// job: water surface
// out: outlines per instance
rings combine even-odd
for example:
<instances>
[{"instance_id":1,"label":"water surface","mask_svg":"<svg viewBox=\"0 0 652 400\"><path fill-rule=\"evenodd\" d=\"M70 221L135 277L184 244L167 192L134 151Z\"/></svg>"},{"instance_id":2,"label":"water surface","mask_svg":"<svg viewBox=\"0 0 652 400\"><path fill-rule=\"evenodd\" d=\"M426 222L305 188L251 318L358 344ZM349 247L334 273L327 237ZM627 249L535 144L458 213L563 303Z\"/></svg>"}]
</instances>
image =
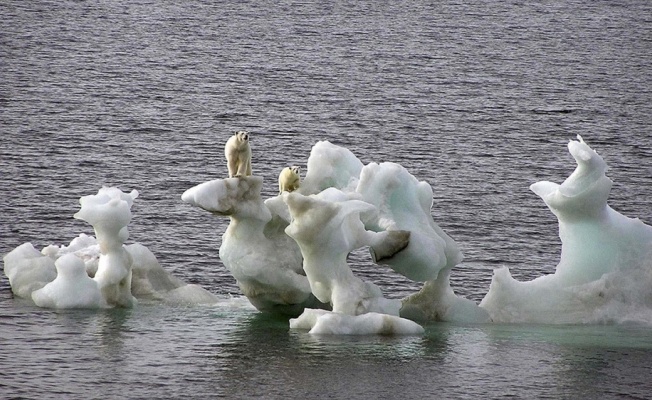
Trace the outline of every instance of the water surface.
<instances>
[{"instance_id":1,"label":"water surface","mask_svg":"<svg viewBox=\"0 0 652 400\"><path fill-rule=\"evenodd\" d=\"M646 1L607 2L582 0L535 2L469 1L342 2L150 1L5 1L0 4L0 130L3 138L0 148L0 254L23 243L64 245L81 233L93 234L90 226L71 217L79 208L78 199L108 185L141 192L134 206L129 241L145 244L169 272L225 298L218 306L185 308L142 303L133 310L52 312L12 298L6 277L0 278L0 393L3 397L130 398L218 397L237 398L480 398L647 398L651 392L650 329L636 326L489 326L428 325L424 337L316 337L288 330L288 322L261 315L242 304L236 284L217 256L220 238L228 223L181 202L182 191L204 181L227 176L222 147L232 130L251 130L255 173L265 178L264 197L276 194L276 175L285 165L305 165L312 145L322 139L350 148L363 162L398 162L434 188L433 218L460 244L466 260L452 274L455 292L479 302L487 291L493 268L505 265L522 281L553 272L560 252L556 219L527 187L540 179L562 182L575 165L564 144L579 134L606 159L614 183L610 204L624 214L652 224L652 105L652 4ZM355 273L380 285L387 297L402 298L420 286L372 264L363 250L352 257Z\"/></svg>"}]
</instances>

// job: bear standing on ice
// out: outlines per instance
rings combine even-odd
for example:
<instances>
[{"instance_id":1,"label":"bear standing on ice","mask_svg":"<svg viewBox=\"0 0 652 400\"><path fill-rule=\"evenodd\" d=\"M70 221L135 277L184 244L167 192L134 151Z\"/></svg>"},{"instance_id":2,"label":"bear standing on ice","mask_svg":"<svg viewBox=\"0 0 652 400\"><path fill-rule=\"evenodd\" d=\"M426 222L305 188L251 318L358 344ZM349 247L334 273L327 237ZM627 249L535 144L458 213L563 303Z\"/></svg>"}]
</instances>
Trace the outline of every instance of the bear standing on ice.
<instances>
[{"instance_id":1,"label":"bear standing on ice","mask_svg":"<svg viewBox=\"0 0 652 400\"><path fill-rule=\"evenodd\" d=\"M234 135L229 138L225 146L225 154L228 165L229 178L235 177L248 176L252 175L251 159L252 157L251 149L249 143L249 133L245 131L236 131Z\"/></svg>"},{"instance_id":2,"label":"bear standing on ice","mask_svg":"<svg viewBox=\"0 0 652 400\"><path fill-rule=\"evenodd\" d=\"M299 188L300 184L300 166L292 166L291 167L287 167L282 170L279 176L279 194L281 194L285 191L291 192Z\"/></svg>"}]
</instances>

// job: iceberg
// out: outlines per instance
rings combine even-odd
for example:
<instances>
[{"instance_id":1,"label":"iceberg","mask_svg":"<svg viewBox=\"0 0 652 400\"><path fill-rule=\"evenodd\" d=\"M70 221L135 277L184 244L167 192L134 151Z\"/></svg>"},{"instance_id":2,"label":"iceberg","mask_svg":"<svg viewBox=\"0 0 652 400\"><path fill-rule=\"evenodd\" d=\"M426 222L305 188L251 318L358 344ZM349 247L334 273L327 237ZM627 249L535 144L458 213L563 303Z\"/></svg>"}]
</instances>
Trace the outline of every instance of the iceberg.
<instances>
[{"instance_id":1,"label":"iceberg","mask_svg":"<svg viewBox=\"0 0 652 400\"><path fill-rule=\"evenodd\" d=\"M94 195L85 196L80 199L81 209L73 217L92 223L96 237L83 234L72 240L68 246L49 245L39 251L30 243L22 244L3 257L5 273L15 296L32 300L39 307L60 309L81 308L133 307L139 299L165 302L175 304L202 304L215 303L218 298L197 285L188 284L166 272L160 265L152 252L140 243L125 245L128 235L127 226L131 219L131 207L138 194L135 190L127 194L114 187L103 187Z\"/></svg>"},{"instance_id":2,"label":"iceberg","mask_svg":"<svg viewBox=\"0 0 652 400\"><path fill-rule=\"evenodd\" d=\"M35 304L40 307L49 308L106 308L107 304L102 294L98 282L88 276L84 263L82 260L73 254L67 254L57 259L55 263L57 274L56 278L44 286L44 287L33 292L31 296Z\"/></svg>"},{"instance_id":3,"label":"iceberg","mask_svg":"<svg viewBox=\"0 0 652 400\"><path fill-rule=\"evenodd\" d=\"M108 304L126 307L131 307L136 301L131 293L132 265L133 261L123 245L129 236L127 226L131 219L131 207L138 193L135 189L129 195L114 187L103 187L94 195L85 196L80 199L81 209L73 217L91 223L94 229L100 250L97 271L94 278Z\"/></svg>"},{"instance_id":4,"label":"iceberg","mask_svg":"<svg viewBox=\"0 0 652 400\"><path fill-rule=\"evenodd\" d=\"M222 238L219 254L222 261L232 274L242 292L258 310L289 315L299 315L305 307L326 307L312 295L310 285L302 267L302 260L300 248L283 230L290 224L290 216L286 205L278 198L273 198L263 202L260 193L262 186L262 178L255 176L219 179L206 182L185 191L182 196L183 201L208 211L216 215L229 217L230 223Z\"/></svg>"},{"instance_id":5,"label":"iceberg","mask_svg":"<svg viewBox=\"0 0 652 400\"><path fill-rule=\"evenodd\" d=\"M406 247L409 239L409 233L404 231L389 231L378 233L366 230L360 218L361 213L375 210L370 204L359 200L348 200L340 202L333 202L295 193L289 193L283 196L292 217L292 223L285 229L286 233L298 243L303 257L303 266L313 294L322 302L329 304L334 312L353 316L370 312L398 315L400 308L400 301L383 298L380 288L370 282L364 282L353 274L346 259L350 251L367 246L383 247L383 252L388 257Z\"/></svg>"},{"instance_id":6,"label":"iceberg","mask_svg":"<svg viewBox=\"0 0 652 400\"><path fill-rule=\"evenodd\" d=\"M638 219L629 218L615 211L606 203L613 183L605 174L607 166L602 157L578 136L576 140L569 142L568 149L578 165L573 173L561 184L544 181L531 185L531 190L541 198L557 218L559 223L559 235L562 243L561 258L554 274L543 276L528 282L515 281L506 267L495 270L488 293L479 305L490 313L493 322L565 323L652 323L652 228Z\"/></svg>"},{"instance_id":7,"label":"iceberg","mask_svg":"<svg viewBox=\"0 0 652 400\"><path fill-rule=\"evenodd\" d=\"M246 295L259 310L267 311L292 304L303 314L289 322L293 329L306 329L313 333L382 332L376 318L389 316L418 322L443 321L470 323L506 322L565 323L637 322L652 323L652 228L637 220L621 215L606 205L612 182L605 175L607 167L603 159L580 138L569 143L569 151L578 164L577 169L560 185L549 182L537 182L530 188L540 196L559 220L559 231L562 242L562 257L555 273L529 282L517 282L505 267L496 269L488 292L480 304L455 294L450 285L450 273L464 259L458 246L432 219L433 191L428 183L419 181L400 165L389 163L363 165L350 151L327 142L318 142L310 153L306 177L298 190L263 201L260 197L261 178L249 177L238 180L217 180L191 188L182 196L183 200L219 215L229 215L232 221L223 238L220 255ZM416 282L423 282L422 289L400 301L384 298L380 288L355 276L345 260L350 251L362 247L369 247L371 262L386 266ZM305 301L311 294L322 306L313 308ZM365 316L369 329L359 327L361 315Z\"/></svg>"},{"instance_id":8,"label":"iceberg","mask_svg":"<svg viewBox=\"0 0 652 400\"><path fill-rule=\"evenodd\" d=\"M407 335L423 334L423 323L442 321L465 323L536 323L559 324L624 323L652 324L652 228L638 219L623 216L607 204L612 185L604 159L579 136L567 144L578 166L562 184L543 181L530 186L557 218L562 245L561 258L554 273L525 282L516 281L506 267L495 269L488 292L479 304L456 294L450 286L450 274L464 259L458 245L432 218L433 186L416 178L401 165L387 162L363 164L351 151L327 142L317 142L310 151L306 176L296 190L263 200L261 194L264 179L255 175L211 180L187 189L181 201L230 220L218 252L245 297L259 311L290 316L289 328L317 334L357 335L362 334ZM116 188L103 188L95 195L80 198L81 209L74 217L91 223L96 236L81 234L66 246L50 245L39 251L27 242L4 256L4 270L15 296L29 299L42 308L69 308L133 307L138 300L192 304L216 303L216 297L201 287L190 285L164 271L150 250L140 243L126 244L132 206L139 192L125 193ZM403 299L386 298L380 287L355 275L348 264L348 255L359 248L367 248L372 268L389 268L415 282L423 283L421 289Z\"/></svg>"},{"instance_id":9,"label":"iceberg","mask_svg":"<svg viewBox=\"0 0 652 400\"><path fill-rule=\"evenodd\" d=\"M3 257L4 265L4 273L8 277L13 294L20 298L31 298L32 292L40 289L55 279L57 275L55 264L55 260L44 255L34 248L32 244L28 242L17 247Z\"/></svg>"},{"instance_id":10,"label":"iceberg","mask_svg":"<svg viewBox=\"0 0 652 400\"><path fill-rule=\"evenodd\" d=\"M260 196L262 177L247 177L218 179L200 184L187 190L181 200L217 215L230 217L230 223L222 238L219 256L235 278L244 295L261 311L282 311L300 316L290 321L292 329L307 329L314 333L358 332L402 334L420 332L404 315L415 320L460 320L483 323L489 319L488 313L471 301L455 295L448 282L449 271L463 259L456 243L432 220L433 191L428 183L419 181L399 164L387 163L365 165L347 149L322 141L314 145L310 154L306 176L298 189L263 201ZM371 262L388 267L414 281L423 282L426 289L414 300L403 301L384 297L379 287L354 275L346 260L350 251L365 247L369 249Z\"/></svg>"}]
</instances>

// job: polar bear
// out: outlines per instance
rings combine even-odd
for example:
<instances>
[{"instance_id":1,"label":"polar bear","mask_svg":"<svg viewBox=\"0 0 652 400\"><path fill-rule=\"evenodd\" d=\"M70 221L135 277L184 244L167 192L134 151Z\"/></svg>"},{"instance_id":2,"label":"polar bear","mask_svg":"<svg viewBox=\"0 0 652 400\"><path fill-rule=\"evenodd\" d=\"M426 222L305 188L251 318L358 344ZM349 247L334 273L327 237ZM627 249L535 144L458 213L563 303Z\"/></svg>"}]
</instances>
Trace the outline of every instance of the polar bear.
<instances>
[{"instance_id":1,"label":"polar bear","mask_svg":"<svg viewBox=\"0 0 652 400\"><path fill-rule=\"evenodd\" d=\"M229 138L225 146L225 157L226 155L229 178L252 175L251 159L252 157L251 149L249 143L249 133L246 131L236 131L234 135Z\"/></svg>"},{"instance_id":2,"label":"polar bear","mask_svg":"<svg viewBox=\"0 0 652 400\"><path fill-rule=\"evenodd\" d=\"M300 170L301 170L299 166L291 166L283 169L279 175L279 195L285 191L291 192L299 188L300 184Z\"/></svg>"}]
</instances>

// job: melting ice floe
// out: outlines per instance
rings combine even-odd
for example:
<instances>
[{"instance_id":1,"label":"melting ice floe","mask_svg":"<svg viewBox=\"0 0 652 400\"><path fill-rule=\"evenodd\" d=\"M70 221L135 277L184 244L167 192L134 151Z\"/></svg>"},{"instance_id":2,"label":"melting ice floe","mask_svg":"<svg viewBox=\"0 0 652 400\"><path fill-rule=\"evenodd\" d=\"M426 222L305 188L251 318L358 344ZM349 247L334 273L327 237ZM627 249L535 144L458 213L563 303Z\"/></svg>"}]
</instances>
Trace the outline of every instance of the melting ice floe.
<instances>
[{"instance_id":1,"label":"melting ice floe","mask_svg":"<svg viewBox=\"0 0 652 400\"><path fill-rule=\"evenodd\" d=\"M38 306L52 308L76 308L131 307L136 303L136 297L178 303L202 303L213 302L217 299L205 290L195 285L188 285L167 273L158 263L155 256L144 246L137 243L125 247L124 242L128 237L127 225L131 219L131 207L138 194L135 190L128 194L116 188L103 187L96 194L80 198L81 209L74 217L93 224L96 238L83 234L72 240L69 246L48 246L40 252L29 243L22 244L4 257L4 270L9 279L14 294L19 297L32 299Z\"/></svg>"},{"instance_id":2,"label":"melting ice floe","mask_svg":"<svg viewBox=\"0 0 652 400\"><path fill-rule=\"evenodd\" d=\"M533 184L530 188L541 197L559 220L559 233L562 243L561 259L554 274L540 277L528 282L518 282L512 278L507 268L496 269L489 291L480 305L490 313L493 321L502 322L583 323L612 322L630 322L652 324L652 228L639 220L623 216L607 205L607 199L611 189L612 181L604 175L607 167L603 159L578 136L578 140L569 142L568 149L577 162L577 169L560 185L546 181Z\"/></svg>"},{"instance_id":3,"label":"melting ice floe","mask_svg":"<svg viewBox=\"0 0 652 400\"><path fill-rule=\"evenodd\" d=\"M416 178L398 164L388 163L363 165L349 150L321 141L311 149L306 177L298 191L261 200L262 178L254 176L211 180L185 191L183 201L231 219L218 253L247 298L259 310L300 316L290 321L291 329L307 329L314 333L355 334L419 334L424 328L412 321L515 322L567 323L630 322L652 324L652 228L635 219L626 218L606 205L612 182L605 176L606 164L580 137L568 145L578 167L562 185L542 181L531 186L558 218L563 252L555 273L527 282L514 281L507 268L496 269L489 291L480 305L456 295L448 284L451 270L463 260L457 244L431 219L432 187ZM194 285L188 285L166 273L146 247L139 244L125 246L131 206L138 193L125 194L114 188L102 188L97 195L81 198L82 210L75 216L93 224L97 238L81 235L66 246L48 246L40 252L27 242L4 257L5 272L17 297L32 298L38 306L54 308L132 306L135 297L177 302L216 302L216 297ZM369 246L372 261L386 265L413 281L425 282L421 290L401 301L384 297L380 288L353 275L345 259L349 251Z\"/></svg>"},{"instance_id":4,"label":"melting ice floe","mask_svg":"<svg viewBox=\"0 0 652 400\"><path fill-rule=\"evenodd\" d=\"M562 242L562 259L555 274L526 282L514 281L505 267L496 270L490 291L480 305L456 295L449 285L450 270L463 259L456 243L438 227L431 217L432 190L429 184L420 182L399 165L390 163L363 165L349 150L321 141L313 147L308 163L308 172L298 193L285 194L261 202L259 178L211 181L188 190L183 196L184 201L215 213L230 216L231 224L223 238L220 255L239 283L245 295L255 297L254 304L265 303L263 309L296 304L285 293L305 290L307 281L312 294L335 313L307 309L302 316L291 322L292 328L323 332L368 333L371 319L397 315L397 301L383 298L379 288L354 276L346 263L346 254L356 248L368 245L376 262L385 264L412 280L425 282L422 289L401 302L398 315L416 321L587 323L631 321L652 323L652 229L638 220L622 216L606 205L611 182L605 175L606 165L600 156L579 138L568 145L578 164L577 170L561 185L541 181L531 187L559 217ZM288 251L293 255L293 263L281 262L276 254ZM239 205L246 213L223 206L214 208L215 202ZM253 214L261 216L256 227L245 218ZM274 245L287 240L287 236L294 239L288 247ZM291 264L292 280L282 279ZM249 229L259 233L246 235L235 234ZM222 185L234 188L230 193L221 190ZM365 315L365 323L360 323L359 315ZM408 246L401 242L407 237Z\"/></svg>"},{"instance_id":5,"label":"melting ice floe","mask_svg":"<svg viewBox=\"0 0 652 400\"><path fill-rule=\"evenodd\" d=\"M97 195L84 196L80 199L81 209L73 217L86 221L93 226L100 251L97 270L94 279L108 304L129 307L133 305L136 299L131 295L132 259L123 245L128 237L127 226L131 219L131 207L139 192L135 190L128 194L124 193L118 189L104 187L98 191ZM74 280L81 279L81 274L69 277ZM57 278L61 278L60 271ZM48 285L54 285L56 281ZM80 285L84 282L79 281Z\"/></svg>"},{"instance_id":6,"label":"melting ice floe","mask_svg":"<svg viewBox=\"0 0 652 400\"><path fill-rule=\"evenodd\" d=\"M220 179L204 183L188 190L181 196L184 201L216 214L230 216L231 222L224 234L219 256L236 279L241 290L259 310L305 311L299 319L291 322L293 328L310 328L312 332L331 332L367 333L371 331L399 333L415 333L414 323L401 317L404 313L411 319L486 322L489 318L488 313L469 300L456 296L448 283L449 270L461 261L462 256L455 242L434 223L430 214L432 203L432 188L425 182L420 182L398 164L388 163L363 165L350 151L327 142L319 142L312 148L305 179L297 191L276 196L263 202L260 195L262 180L258 177ZM369 246L374 261L387 265L410 279L427 282L422 292L403 301L385 298L378 286L354 276L345 259L352 250ZM315 311L315 306L333 311Z\"/></svg>"}]
</instances>

